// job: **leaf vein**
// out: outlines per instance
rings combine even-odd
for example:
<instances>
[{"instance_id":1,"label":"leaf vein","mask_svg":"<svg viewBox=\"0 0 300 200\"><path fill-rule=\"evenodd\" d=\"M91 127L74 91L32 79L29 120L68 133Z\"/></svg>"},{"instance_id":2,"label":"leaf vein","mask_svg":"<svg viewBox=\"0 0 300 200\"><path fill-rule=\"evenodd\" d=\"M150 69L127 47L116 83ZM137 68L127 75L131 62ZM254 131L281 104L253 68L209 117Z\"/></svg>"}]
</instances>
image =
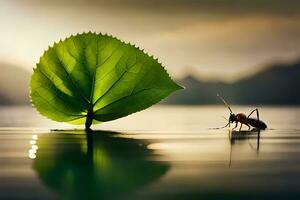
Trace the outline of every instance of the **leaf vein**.
<instances>
[{"instance_id":1,"label":"leaf vein","mask_svg":"<svg viewBox=\"0 0 300 200\"><path fill-rule=\"evenodd\" d=\"M100 111L109 106L123 100L124 99L129 98L127 97L133 96L145 91L153 89L157 89L155 88L145 88L147 89L143 89L138 91L134 93L132 93L126 96L122 97L121 98L110 103L99 109L95 111L95 113Z\"/></svg>"},{"instance_id":2,"label":"leaf vein","mask_svg":"<svg viewBox=\"0 0 300 200\"><path fill-rule=\"evenodd\" d=\"M65 72L67 76L73 85L78 91L80 95L84 100L85 101L88 103L89 103L89 101L83 94L81 90L74 80L73 79L69 73L60 59L56 51L54 51L57 59L59 62L59 64ZM65 47L63 46L64 47L63 50L63 55L65 52Z\"/></svg>"},{"instance_id":3,"label":"leaf vein","mask_svg":"<svg viewBox=\"0 0 300 200\"><path fill-rule=\"evenodd\" d=\"M58 109L53 105L50 103L50 101L45 98L36 90L34 90L35 93L47 103L51 107L59 112L64 114L68 116L68 115L71 116L78 116L78 117L80 116L80 118L84 117L84 115L80 115L70 113L66 112L63 111ZM54 95L58 98L60 99L62 98L57 95Z\"/></svg>"}]
</instances>

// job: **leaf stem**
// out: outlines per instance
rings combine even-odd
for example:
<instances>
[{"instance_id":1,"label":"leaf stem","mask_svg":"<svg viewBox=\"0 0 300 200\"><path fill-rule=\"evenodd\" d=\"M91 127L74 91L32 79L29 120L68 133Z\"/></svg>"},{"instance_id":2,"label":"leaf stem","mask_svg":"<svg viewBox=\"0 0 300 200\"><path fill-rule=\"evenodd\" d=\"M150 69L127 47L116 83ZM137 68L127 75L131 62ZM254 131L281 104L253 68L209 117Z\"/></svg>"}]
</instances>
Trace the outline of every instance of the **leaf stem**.
<instances>
[{"instance_id":1,"label":"leaf stem","mask_svg":"<svg viewBox=\"0 0 300 200\"><path fill-rule=\"evenodd\" d=\"M91 133L92 129L90 128L92 124L93 118L94 112L93 114L93 109L89 109L87 114L86 117L85 128L87 132L87 133Z\"/></svg>"}]
</instances>

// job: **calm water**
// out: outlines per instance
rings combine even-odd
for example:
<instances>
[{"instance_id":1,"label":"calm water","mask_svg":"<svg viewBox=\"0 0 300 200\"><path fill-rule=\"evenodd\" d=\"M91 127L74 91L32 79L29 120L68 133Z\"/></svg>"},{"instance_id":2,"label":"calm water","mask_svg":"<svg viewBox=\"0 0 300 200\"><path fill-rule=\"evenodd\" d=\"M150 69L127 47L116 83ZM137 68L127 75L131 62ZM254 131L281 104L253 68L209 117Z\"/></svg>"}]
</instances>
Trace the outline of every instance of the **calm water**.
<instances>
[{"instance_id":1,"label":"calm water","mask_svg":"<svg viewBox=\"0 0 300 200\"><path fill-rule=\"evenodd\" d=\"M269 125L269 130L237 133L230 133L228 129L212 130L208 128L223 126L226 122L221 116L228 116L227 110L223 106L199 107L169 106L158 106L119 120L98 125L93 128L99 130L89 137L79 128L52 122L39 116L31 107L0 107L0 181L0 199L7 199L299 199L300 189L300 107L259 107L261 118ZM234 111L249 113L253 107L243 107L233 106Z\"/></svg>"}]
</instances>

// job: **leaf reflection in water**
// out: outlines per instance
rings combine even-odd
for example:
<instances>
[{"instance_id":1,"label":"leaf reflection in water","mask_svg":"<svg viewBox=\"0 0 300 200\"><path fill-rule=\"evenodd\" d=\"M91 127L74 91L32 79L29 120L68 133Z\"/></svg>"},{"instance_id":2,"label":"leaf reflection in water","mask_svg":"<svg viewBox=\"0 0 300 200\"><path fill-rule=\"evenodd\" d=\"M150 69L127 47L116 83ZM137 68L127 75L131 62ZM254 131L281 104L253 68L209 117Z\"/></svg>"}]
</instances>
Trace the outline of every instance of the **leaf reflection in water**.
<instances>
[{"instance_id":1,"label":"leaf reflection in water","mask_svg":"<svg viewBox=\"0 0 300 200\"><path fill-rule=\"evenodd\" d=\"M169 164L152 160L153 156L153 150L147 149L147 143L142 140L118 137L119 133L114 132L98 131L88 135L83 132L79 134L74 134L71 132L56 132L39 136L37 142L38 150L33 164L33 168L37 173L44 184L54 190L64 199L98 199L102 198L106 199L114 198L128 194L149 183L158 179L167 172L169 168Z\"/></svg>"}]
</instances>

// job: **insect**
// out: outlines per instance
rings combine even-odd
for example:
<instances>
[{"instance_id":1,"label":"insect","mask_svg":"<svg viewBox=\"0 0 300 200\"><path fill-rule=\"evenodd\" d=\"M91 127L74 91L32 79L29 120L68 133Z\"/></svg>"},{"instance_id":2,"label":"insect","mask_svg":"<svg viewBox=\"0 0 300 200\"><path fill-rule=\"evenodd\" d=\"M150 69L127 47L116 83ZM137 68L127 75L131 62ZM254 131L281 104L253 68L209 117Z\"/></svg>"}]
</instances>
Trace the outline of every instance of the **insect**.
<instances>
[{"instance_id":1,"label":"insect","mask_svg":"<svg viewBox=\"0 0 300 200\"><path fill-rule=\"evenodd\" d=\"M224 126L220 128L216 128L219 129L229 126L230 129L230 124L235 122L235 126L233 129L237 128L239 122L241 124L239 130L240 132L241 130L243 125L244 125L248 126L248 130L250 130L251 126L258 129L266 129L267 127L267 126L264 122L259 119L259 112L257 108L250 112L250 113L248 116L242 113L234 114L232 110L223 97L221 97L218 93L217 95L223 102L228 108L230 112L230 117L229 115L228 123ZM250 118L250 117L255 111L257 115L257 119L253 118Z\"/></svg>"}]
</instances>

